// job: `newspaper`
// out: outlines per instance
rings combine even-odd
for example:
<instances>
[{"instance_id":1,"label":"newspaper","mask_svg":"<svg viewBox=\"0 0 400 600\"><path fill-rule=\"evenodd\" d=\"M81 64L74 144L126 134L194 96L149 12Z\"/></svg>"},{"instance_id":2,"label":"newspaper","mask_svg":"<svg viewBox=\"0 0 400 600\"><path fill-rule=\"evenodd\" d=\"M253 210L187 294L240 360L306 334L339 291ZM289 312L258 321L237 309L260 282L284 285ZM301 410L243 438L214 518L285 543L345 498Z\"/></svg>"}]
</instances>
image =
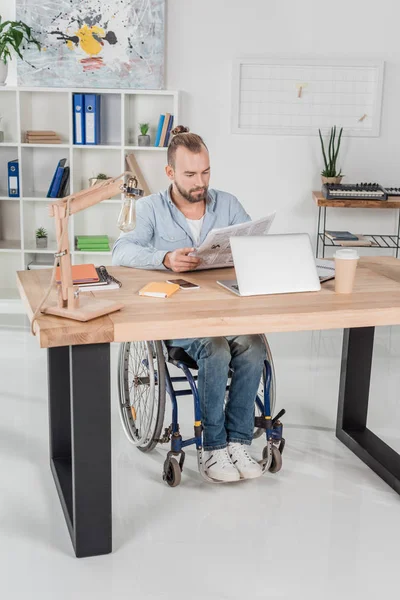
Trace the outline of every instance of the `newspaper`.
<instances>
[{"instance_id":1,"label":"newspaper","mask_svg":"<svg viewBox=\"0 0 400 600\"><path fill-rule=\"evenodd\" d=\"M230 226L223 228L217 228L210 231L202 244L193 252L189 255L200 258L201 262L196 270L216 268L229 267L233 267L233 259L230 246L230 237L238 235L243 235L248 236L253 235L266 235L268 232L274 219L276 212L274 212L258 220Z\"/></svg>"}]
</instances>

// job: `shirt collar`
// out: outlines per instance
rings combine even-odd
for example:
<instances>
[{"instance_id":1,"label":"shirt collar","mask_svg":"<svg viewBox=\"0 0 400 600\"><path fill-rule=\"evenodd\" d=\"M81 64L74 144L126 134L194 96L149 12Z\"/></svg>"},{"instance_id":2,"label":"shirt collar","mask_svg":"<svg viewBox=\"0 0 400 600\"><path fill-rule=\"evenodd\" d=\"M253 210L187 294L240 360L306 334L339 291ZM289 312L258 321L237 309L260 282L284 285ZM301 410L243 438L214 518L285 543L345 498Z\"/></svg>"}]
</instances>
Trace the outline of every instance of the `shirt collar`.
<instances>
[{"instance_id":1,"label":"shirt collar","mask_svg":"<svg viewBox=\"0 0 400 600\"><path fill-rule=\"evenodd\" d=\"M208 195L206 205L206 212L213 212L215 204L215 199L214 195L209 188L208 193ZM172 183L168 188L166 192L166 195L169 205L174 207L177 208L172 199L171 195Z\"/></svg>"}]
</instances>

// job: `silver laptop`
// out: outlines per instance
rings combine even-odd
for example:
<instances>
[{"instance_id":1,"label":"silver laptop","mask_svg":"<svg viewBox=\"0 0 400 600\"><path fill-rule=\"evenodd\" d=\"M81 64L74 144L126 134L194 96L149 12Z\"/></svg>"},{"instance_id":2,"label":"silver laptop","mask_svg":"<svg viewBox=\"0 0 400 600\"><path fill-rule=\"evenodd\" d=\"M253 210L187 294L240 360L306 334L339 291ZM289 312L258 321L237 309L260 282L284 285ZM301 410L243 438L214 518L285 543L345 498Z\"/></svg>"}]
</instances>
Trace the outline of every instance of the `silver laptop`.
<instances>
[{"instance_id":1,"label":"silver laptop","mask_svg":"<svg viewBox=\"0 0 400 600\"><path fill-rule=\"evenodd\" d=\"M216 282L237 295L244 296L289 293L296 292L317 291L321 289L320 282L309 236L303 233L299 234L280 234L261 236L235 236L230 238L230 242L237 280L226 280Z\"/></svg>"}]
</instances>

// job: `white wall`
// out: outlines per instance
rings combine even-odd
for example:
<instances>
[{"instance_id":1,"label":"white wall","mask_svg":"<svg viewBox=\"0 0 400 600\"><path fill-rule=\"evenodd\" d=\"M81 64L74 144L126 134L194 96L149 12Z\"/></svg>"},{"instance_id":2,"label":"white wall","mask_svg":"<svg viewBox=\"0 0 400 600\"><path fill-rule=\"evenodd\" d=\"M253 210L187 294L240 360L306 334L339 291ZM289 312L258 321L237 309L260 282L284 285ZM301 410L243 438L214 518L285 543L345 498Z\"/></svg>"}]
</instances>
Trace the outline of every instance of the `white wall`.
<instances>
[{"instance_id":1,"label":"white wall","mask_svg":"<svg viewBox=\"0 0 400 600\"><path fill-rule=\"evenodd\" d=\"M311 201L311 190L320 187L321 158L318 137L294 136L232 135L230 129L231 59L243 55L269 54L310 57L316 56L370 58L384 59L386 63L381 134L379 138L348 138L344 140L341 165L348 181L378 181L386 185L400 185L400 113L398 100L400 92L400 59L398 49L398 22L400 14L399 4L393 0L385 0L367 5L364 0L337 0L334 4L318 0L201 0L169 0L167 8L166 87L183 90L181 109L181 121L204 138L211 152L213 186L236 194L254 219L275 208L279 210L273 231L307 231L314 234L316 223L316 210ZM391 211L337 211L331 211L330 226L344 226L366 231L393 232L395 214ZM5 18L13 15L12 0L0 0L0 12ZM16 83L15 70L10 68L9 84Z\"/></svg>"}]
</instances>

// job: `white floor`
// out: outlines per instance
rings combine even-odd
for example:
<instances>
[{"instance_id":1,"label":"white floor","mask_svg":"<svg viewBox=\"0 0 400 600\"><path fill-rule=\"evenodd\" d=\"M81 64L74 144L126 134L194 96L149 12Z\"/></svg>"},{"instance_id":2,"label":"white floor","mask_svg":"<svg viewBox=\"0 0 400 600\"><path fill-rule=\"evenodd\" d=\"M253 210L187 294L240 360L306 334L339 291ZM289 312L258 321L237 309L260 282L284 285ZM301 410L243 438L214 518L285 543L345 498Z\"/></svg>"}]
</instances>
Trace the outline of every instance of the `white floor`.
<instances>
[{"instance_id":1,"label":"white floor","mask_svg":"<svg viewBox=\"0 0 400 600\"><path fill-rule=\"evenodd\" d=\"M129 444L122 431L117 411L116 380L117 346L112 346L113 399L112 408L113 466L113 555L76 560L48 465L48 436L46 350L40 350L28 330L17 326L19 317L12 318L0 332L0 597L5 600L24 599L59 600L80 598L113 599L223 599L286 598L290 600L381 597L393 591L391 597L397 597L400 513L400 497L334 438L342 333L334 331L269 336L276 364L278 385L278 407L288 409L284 421L287 441L281 473L234 485L214 486L202 482L196 468L195 452L189 451L180 487L171 490L160 480L165 448L144 456ZM400 328L381 328L377 333L371 393L369 426L400 452L400 406L398 400L400 385ZM180 419L187 434L191 434L191 413L187 404ZM263 441L253 443L254 455L261 455ZM181 406L189 403L184 397Z\"/></svg>"}]
</instances>

